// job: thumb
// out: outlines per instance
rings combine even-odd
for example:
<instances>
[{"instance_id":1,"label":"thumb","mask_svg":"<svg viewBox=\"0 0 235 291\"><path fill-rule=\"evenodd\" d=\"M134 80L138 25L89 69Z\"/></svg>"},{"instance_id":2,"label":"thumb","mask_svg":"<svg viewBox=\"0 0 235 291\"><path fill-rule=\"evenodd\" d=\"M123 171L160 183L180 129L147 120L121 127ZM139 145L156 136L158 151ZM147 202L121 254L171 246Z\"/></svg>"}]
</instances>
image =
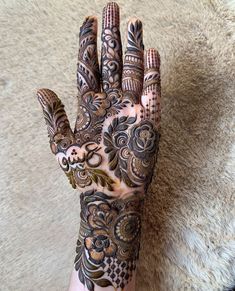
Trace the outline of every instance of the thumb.
<instances>
[{"instance_id":1,"label":"thumb","mask_svg":"<svg viewBox=\"0 0 235 291\"><path fill-rule=\"evenodd\" d=\"M74 142L74 138L73 133L70 127L69 121L65 112L63 104L56 94L52 91L48 89L41 89L37 91L37 97L42 107L44 116L46 122L48 133L50 140L50 146L53 153L55 154L60 151L64 151Z\"/></svg>"}]
</instances>

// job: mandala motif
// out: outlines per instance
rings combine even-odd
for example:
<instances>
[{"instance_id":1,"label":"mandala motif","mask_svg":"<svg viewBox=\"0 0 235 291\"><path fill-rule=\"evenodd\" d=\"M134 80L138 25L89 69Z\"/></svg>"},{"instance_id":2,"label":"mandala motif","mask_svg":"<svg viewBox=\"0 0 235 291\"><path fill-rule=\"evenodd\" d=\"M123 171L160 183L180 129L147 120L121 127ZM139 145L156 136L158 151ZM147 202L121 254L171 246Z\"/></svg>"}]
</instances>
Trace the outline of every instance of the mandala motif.
<instances>
[{"instance_id":1,"label":"mandala motif","mask_svg":"<svg viewBox=\"0 0 235 291\"><path fill-rule=\"evenodd\" d=\"M130 214L128 215L124 215L124 216L119 218L115 228L115 234L117 238L121 241L126 242L131 242L135 239L138 234L140 227L140 218L134 214Z\"/></svg>"},{"instance_id":2,"label":"mandala motif","mask_svg":"<svg viewBox=\"0 0 235 291\"><path fill-rule=\"evenodd\" d=\"M81 194L81 226L79 238L77 244L75 263L75 268L78 272L79 279L89 290L93 291L95 284L101 287L113 286L115 288L123 288L132 278L133 272L136 268L136 260L138 257L141 224L140 217L142 203L139 197L135 196L127 199L114 199L102 192L88 191Z\"/></svg>"}]
</instances>

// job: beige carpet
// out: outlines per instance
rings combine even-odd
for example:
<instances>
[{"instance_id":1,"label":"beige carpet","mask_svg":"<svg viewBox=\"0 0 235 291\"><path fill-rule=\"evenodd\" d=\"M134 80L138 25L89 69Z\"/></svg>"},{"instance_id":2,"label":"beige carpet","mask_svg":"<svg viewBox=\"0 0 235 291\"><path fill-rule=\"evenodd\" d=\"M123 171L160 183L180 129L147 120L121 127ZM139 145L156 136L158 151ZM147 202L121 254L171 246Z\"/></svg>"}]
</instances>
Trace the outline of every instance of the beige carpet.
<instances>
[{"instance_id":1,"label":"beige carpet","mask_svg":"<svg viewBox=\"0 0 235 291\"><path fill-rule=\"evenodd\" d=\"M142 19L144 25L145 47L157 47L162 57L162 96L163 102L161 147L155 178L146 201L141 256L138 278L139 291L198 290L225 290L235 284L235 189L233 172L235 168L233 117L235 112L234 31L235 1L197 0L170 0L128 1L120 0L123 32L129 17L134 15ZM73 264L79 221L79 198L71 188L50 152L46 130L40 107L34 95L36 88L47 87L54 89L62 98L73 121L76 113L76 61L79 27L86 15L95 14L101 17L101 9L107 1L57 0L52 1L40 0L0 0L0 103L1 132L0 171L1 204L0 227L1 238L0 291L66 291Z\"/></svg>"}]
</instances>

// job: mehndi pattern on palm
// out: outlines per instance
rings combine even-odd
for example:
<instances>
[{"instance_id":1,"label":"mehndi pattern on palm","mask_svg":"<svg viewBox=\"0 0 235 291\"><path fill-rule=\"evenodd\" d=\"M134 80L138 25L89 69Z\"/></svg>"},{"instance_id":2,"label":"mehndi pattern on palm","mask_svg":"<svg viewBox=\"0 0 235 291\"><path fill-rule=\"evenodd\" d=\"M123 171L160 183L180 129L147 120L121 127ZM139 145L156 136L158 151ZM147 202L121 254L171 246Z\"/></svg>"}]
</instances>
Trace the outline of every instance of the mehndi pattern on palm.
<instances>
[{"instance_id":1,"label":"mehndi pattern on palm","mask_svg":"<svg viewBox=\"0 0 235 291\"><path fill-rule=\"evenodd\" d=\"M105 187L110 191L118 190L117 188L120 184L117 179L124 182L127 187L147 187L151 179L152 170L155 163L154 155L158 147L159 135L157 129L160 118L160 92L159 55L153 48L146 52L145 63L143 59L142 24L137 18L128 23L128 42L124 65L122 65L119 25L119 12L116 4L112 3L105 8L104 15L102 38L101 72L99 72L96 41L97 35L97 21L95 17L87 17L80 30L80 45L78 61L78 72L79 106L77 119L74 133L71 129L62 103L55 93L47 89L38 90L38 97L43 109L49 133L52 152L56 154L59 164L66 174L73 187L80 189L91 185L96 188ZM108 160L108 169L106 164L104 160ZM102 83L102 88L100 88L100 78Z\"/></svg>"},{"instance_id":2,"label":"mehndi pattern on palm","mask_svg":"<svg viewBox=\"0 0 235 291\"><path fill-rule=\"evenodd\" d=\"M77 74L78 98L78 112L74 131L72 130L62 103L55 93L48 89L40 89L37 94L40 103L42 107L49 135L51 151L55 154L60 166L67 176L73 188L77 188L81 193L81 225L76 251L75 268L78 272L78 277L81 283L86 286L88 290L95 291L95 285L102 287L110 286L123 289L130 281L136 266L136 261L138 257L141 221L140 216L143 196L151 180L158 150L159 138L160 110L160 58L158 52L154 49L149 49L144 53L142 30L142 23L137 19L133 18L128 24L127 46L123 64L121 38L119 28L119 8L117 4L112 2L107 4L103 12L101 61L99 66L97 50L97 21L95 17L87 17L80 29Z\"/></svg>"}]
</instances>

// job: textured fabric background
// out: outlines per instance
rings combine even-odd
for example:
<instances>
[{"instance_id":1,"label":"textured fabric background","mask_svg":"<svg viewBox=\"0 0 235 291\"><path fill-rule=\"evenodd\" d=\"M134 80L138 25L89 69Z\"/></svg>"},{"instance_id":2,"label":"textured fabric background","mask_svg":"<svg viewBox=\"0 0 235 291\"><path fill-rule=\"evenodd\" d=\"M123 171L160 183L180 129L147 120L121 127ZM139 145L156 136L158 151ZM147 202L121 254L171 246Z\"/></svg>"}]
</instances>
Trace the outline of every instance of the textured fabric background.
<instances>
[{"instance_id":1,"label":"textured fabric background","mask_svg":"<svg viewBox=\"0 0 235 291\"><path fill-rule=\"evenodd\" d=\"M225 290L235 284L235 192L233 171L235 167L233 117L235 112L234 95L234 11L235 1L172 0L126 1L120 0L123 34L129 17L134 16L141 18L144 24L145 47L156 47L161 54L162 66L162 136L156 174L146 199L140 264L138 274L138 291L193 290ZM79 222L79 196L70 186L50 152L45 125L40 107L35 97L36 88L47 87L55 90L63 100L74 124L76 113L76 63L79 27L86 15L95 14L101 19L101 10L107 1L58 0L54 1L38 0L0 0L0 106L1 130L0 173L1 203L0 230L1 236L0 291L36 291L40 290L59 291L66 290L73 265Z\"/></svg>"}]
</instances>

